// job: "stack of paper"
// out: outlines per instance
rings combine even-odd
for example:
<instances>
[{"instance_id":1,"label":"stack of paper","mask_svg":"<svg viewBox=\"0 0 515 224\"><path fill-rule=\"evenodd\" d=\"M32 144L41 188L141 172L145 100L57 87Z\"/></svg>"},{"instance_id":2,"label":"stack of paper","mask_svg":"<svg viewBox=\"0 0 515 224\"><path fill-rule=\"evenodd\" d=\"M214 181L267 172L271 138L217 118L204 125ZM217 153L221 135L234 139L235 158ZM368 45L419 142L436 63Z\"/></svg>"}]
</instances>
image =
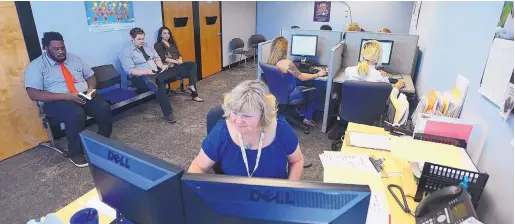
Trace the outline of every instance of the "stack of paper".
<instances>
[{"instance_id":1,"label":"stack of paper","mask_svg":"<svg viewBox=\"0 0 515 224\"><path fill-rule=\"evenodd\" d=\"M372 149L375 149L391 151L389 136L385 135L373 134L367 133L353 132L349 132L349 141L350 145L357 147Z\"/></svg>"},{"instance_id":2,"label":"stack of paper","mask_svg":"<svg viewBox=\"0 0 515 224\"><path fill-rule=\"evenodd\" d=\"M399 90L395 87L392 91L390 95L390 101L395 109L395 114L394 116L392 125L403 125L407 120L409 112L409 103L408 103L406 95L402 93L399 94Z\"/></svg>"},{"instance_id":3,"label":"stack of paper","mask_svg":"<svg viewBox=\"0 0 515 224\"><path fill-rule=\"evenodd\" d=\"M367 155L353 155L342 153L332 153L324 153L319 155L321 161L324 168L329 167L339 167L364 171L377 173L377 171Z\"/></svg>"}]
</instances>

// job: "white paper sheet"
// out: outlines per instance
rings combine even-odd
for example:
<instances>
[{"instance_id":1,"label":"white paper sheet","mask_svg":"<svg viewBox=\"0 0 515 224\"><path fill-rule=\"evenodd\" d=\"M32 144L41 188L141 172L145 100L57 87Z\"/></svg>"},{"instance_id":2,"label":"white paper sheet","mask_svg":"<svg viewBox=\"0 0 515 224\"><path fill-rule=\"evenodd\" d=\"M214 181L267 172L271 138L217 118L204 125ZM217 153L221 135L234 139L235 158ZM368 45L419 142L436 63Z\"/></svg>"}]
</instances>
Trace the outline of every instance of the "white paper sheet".
<instances>
[{"instance_id":1,"label":"white paper sheet","mask_svg":"<svg viewBox=\"0 0 515 224\"><path fill-rule=\"evenodd\" d=\"M377 149L391 151L391 148L389 138L387 135L372 134L366 133L354 132L350 132L349 135L350 145L358 147L373 149Z\"/></svg>"},{"instance_id":2,"label":"white paper sheet","mask_svg":"<svg viewBox=\"0 0 515 224\"><path fill-rule=\"evenodd\" d=\"M324 168L329 166L334 167L340 167L365 171L377 173L377 171L367 155L350 155L343 153L324 153L319 155L321 161Z\"/></svg>"},{"instance_id":3,"label":"white paper sheet","mask_svg":"<svg viewBox=\"0 0 515 224\"><path fill-rule=\"evenodd\" d=\"M87 203L81 203L85 206L89 208L94 208L100 213L110 218L115 219L116 217L116 211L112 208L106 204L101 201L100 200L98 196L97 197L93 197L86 202Z\"/></svg>"},{"instance_id":4,"label":"white paper sheet","mask_svg":"<svg viewBox=\"0 0 515 224\"><path fill-rule=\"evenodd\" d=\"M387 202L385 196L385 195L378 194L376 193L372 193L371 196L368 211L367 217L366 224L389 224L389 210L387 206Z\"/></svg>"},{"instance_id":5,"label":"white paper sheet","mask_svg":"<svg viewBox=\"0 0 515 224\"><path fill-rule=\"evenodd\" d=\"M499 107L503 106L506 85L509 83L514 67L513 60L514 62L514 41L495 38L492 44L486 66L485 68L481 85L479 92Z\"/></svg>"}]
</instances>

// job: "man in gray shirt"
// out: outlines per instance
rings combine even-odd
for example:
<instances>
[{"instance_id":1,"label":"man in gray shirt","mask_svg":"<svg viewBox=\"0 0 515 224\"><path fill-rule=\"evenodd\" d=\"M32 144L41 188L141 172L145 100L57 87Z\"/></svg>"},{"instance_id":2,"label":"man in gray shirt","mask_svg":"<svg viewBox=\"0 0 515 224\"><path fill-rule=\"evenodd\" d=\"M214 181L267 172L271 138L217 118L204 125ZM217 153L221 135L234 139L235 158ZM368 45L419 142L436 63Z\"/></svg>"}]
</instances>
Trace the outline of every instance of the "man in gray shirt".
<instances>
[{"instance_id":1,"label":"man in gray shirt","mask_svg":"<svg viewBox=\"0 0 515 224\"><path fill-rule=\"evenodd\" d=\"M165 120L170 123L175 123L176 121L173 115L173 111L168 98L166 87L167 82L177 76L177 71L171 70L168 69L168 65L163 64L155 49L149 46L144 42L145 34L141 28L137 28L130 29L131 41L122 50L119 55L119 59L125 72L130 78L132 84L141 89L149 89L154 92L159 103Z\"/></svg>"},{"instance_id":2,"label":"man in gray shirt","mask_svg":"<svg viewBox=\"0 0 515 224\"><path fill-rule=\"evenodd\" d=\"M42 40L42 44L45 51L42 55L31 62L25 70L25 88L30 98L42 105L44 112L50 117L60 123L64 123L66 137L69 142L67 156L73 164L79 167L86 167L88 164L83 152L79 134L85 127L86 115L94 118L98 124L98 134L109 138L112 130L112 117L109 104L99 95L95 95L96 81L94 73L89 66L78 57L72 54L67 53L62 35L57 32L45 32ZM86 99L79 94L80 92L85 93L89 93L93 96L91 100Z\"/></svg>"}]
</instances>

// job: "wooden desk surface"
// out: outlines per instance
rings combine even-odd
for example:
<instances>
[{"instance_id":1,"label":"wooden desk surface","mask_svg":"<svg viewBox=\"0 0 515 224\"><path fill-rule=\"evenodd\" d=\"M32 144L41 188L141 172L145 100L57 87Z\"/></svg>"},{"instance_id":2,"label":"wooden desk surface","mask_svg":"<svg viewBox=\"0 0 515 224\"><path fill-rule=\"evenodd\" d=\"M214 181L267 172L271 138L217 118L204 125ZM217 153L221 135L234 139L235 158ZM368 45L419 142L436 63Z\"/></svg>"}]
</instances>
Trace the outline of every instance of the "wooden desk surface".
<instances>
[{"instance_id":1,"label":"wooden desk surface","mask_svg":"<svg viewBox=\"0 0 515 224\"><path fill-rule=\"evenodd\" d=\"M78 211L83 209L87 207L86 205L89 200L95 197L98 197L98 193L97 193L96 189L92 189L92 190L82 196L56 212L56 214L60 220L64 223L69 223L70 218ZM112 222L114 218L111 218L99 212L99 224L108 224Z\"/></svg>"},{"instance_id":2,"label":"wooden desk surface","mask_svg":"<svg viewBox=\"0 0 515 224\"><path fill-rule=\"evenodd\" d=\"M386 187L390 184L394 184L400 186L408 196L414 196L417 188L416 182L407 159L402 153L406 154L405 152L415 146L425 148L431 148L430 154L437 154L444 151L446 155L444 159L432 158L428 156L429 161L437 159L439 164L445 164L459 168L474 170L473 163L467 163L468 157L462 153L463 149L442 144L421 141L392 136L391 142L392 146L392 152L375 150L355 147L347 145L345 141L340 151L351 154L364 154L381 158L385 158L385 169L389 172L398 172L400 175L383 178L377 175L371 175L361 171L346 171L341 168L324 168L324 182L362 184L366 184L370 186L372 191L374 191L385 194L393 223L400 224L404 224L415 223L415 218L411 215L404 212L390 193ZM350 122L347 128L347 132L359 132L386 135L390 135L383 128L357 124ZM418 203L411 197L407 197L407 201L410 209L414 212ZM399 190L393 189L397 196L402 201ZM426 155L419 155L422 159ZM348 141L348 137L343 139Z\"/></svg>"}]
</instances>

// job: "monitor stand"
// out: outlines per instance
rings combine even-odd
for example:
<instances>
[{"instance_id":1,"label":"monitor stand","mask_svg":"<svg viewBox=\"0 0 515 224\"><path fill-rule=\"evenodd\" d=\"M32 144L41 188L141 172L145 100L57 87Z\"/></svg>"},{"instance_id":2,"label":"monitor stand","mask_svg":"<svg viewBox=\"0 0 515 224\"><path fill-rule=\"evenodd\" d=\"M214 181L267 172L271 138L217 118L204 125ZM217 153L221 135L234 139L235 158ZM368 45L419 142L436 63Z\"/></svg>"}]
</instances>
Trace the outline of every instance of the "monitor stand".
<instances>
[{"instance_id":1,"label":"monitor stand","mask_svg":"<svg viewBox=\"0 0 515 224\"><path fill-rule=\"evenodd\" d=\"M307 57L302 56L301 59L301 64L306 64L307 58Z\"/></svg>"}]
</instances>

